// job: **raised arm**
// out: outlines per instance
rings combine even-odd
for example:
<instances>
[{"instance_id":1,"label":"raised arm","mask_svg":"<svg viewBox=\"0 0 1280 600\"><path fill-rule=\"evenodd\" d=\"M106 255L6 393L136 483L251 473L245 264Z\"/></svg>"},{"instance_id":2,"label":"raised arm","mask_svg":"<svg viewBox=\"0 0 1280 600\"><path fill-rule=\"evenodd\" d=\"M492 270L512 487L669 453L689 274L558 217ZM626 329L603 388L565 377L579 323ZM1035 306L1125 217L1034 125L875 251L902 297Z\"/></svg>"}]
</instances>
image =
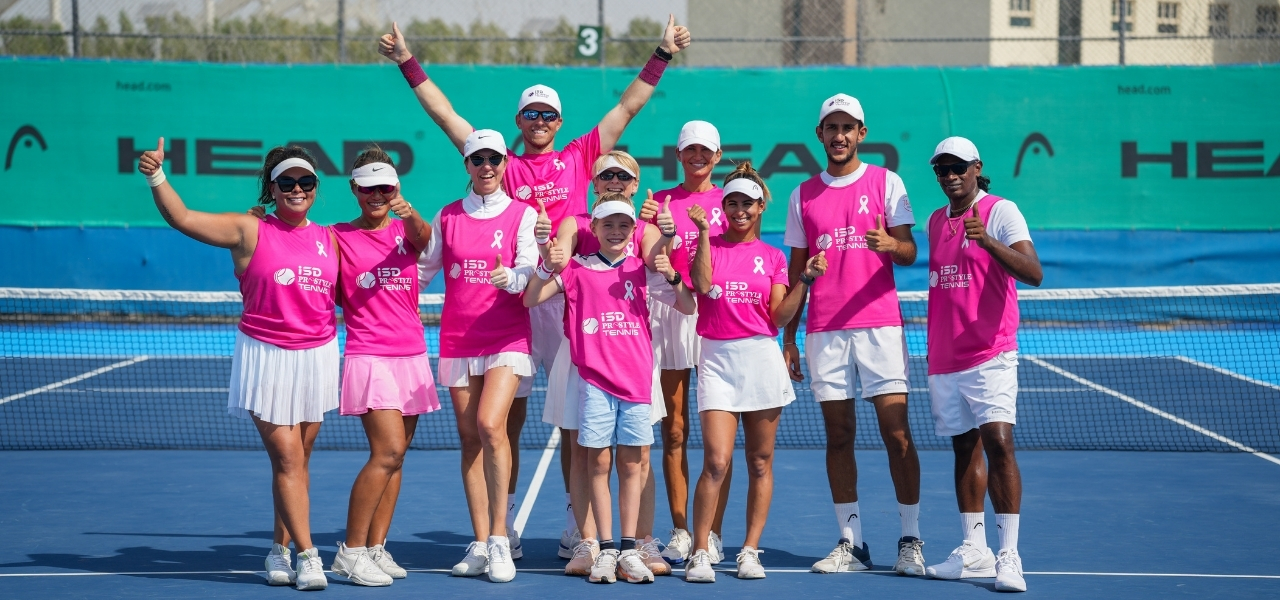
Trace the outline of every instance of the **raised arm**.
<instances>
[{"instance_id":1,"label":"raised arm","mask_svg":"<svg viewBox=\"0 0 1280 600\"><path fill-rule=\"evenodd\" d=\"M696 313L696 301L691 290L683 280L678 280L678 273L671 264L669 256L663 254L656 257L654 272L662 276L675 294L675 300L672 306L679 312L686 315L692 315Z\"/></svg>"},{"instance_id":2,"label":"raised arm","mask_svg":"<svg viewBox=\"0 0 1280 600\"><path fill-rule=\"evenodd\" d=\"M618 104L603 117L598 126L600 138L600 153L607 153L614 148L629 123L640 111L651 97L656 86L671 57L690 45L691 37L687 28L675 24L674 15L669 15L669 21L665 29L659 50L666 53L665 57L657 51L634 81L625 90Z\"/></svg>"},{"instance_id":3,"label":"raised arm","mask_svg":"<svg viewBox=\"0 0 1280 600\"><path fill-rule=\"evenodd\" d=\"M405 230L408 235L413 246L421 253L426 249L432 234L432 227L421 216L400 194L397 189L396 196L389 201L389 208L404 222Z\"/></svg>"},{"instance_id":4,"label":"raised arm","mask_svg":"<svg viewBox=\"0 0 1280 600\"><path fill-rule=\"evenodd\" d=\"M774 325L779 327L788 326L794 321L804 305L808 290L813 279L824 274L827 268L827 262L825 258L825 251L821 251L818 255L810 257L804 264L804 269L801 276L794 280L788 293L785 287L780 284L772 285L770 306L771 316ZM790 338L794 341L794 332Z\"/></svg>"},{"instance_id":5,"label":"raised arm","mask_svg":"<svg viewBox=\"0 0 1280 600\"><path fill-rule=\"evenodd\" d=\"M159 138L157 150L144 152L139 161L139 171L147 177L155 203L163 219L172 227L195 240L218 247L235 250L245 248L247 239L253 240L256 246L258 220L249 215L236 213L209 213L188 209L176 191L167 180L162 170L164 155L164 138Z\"/></svg>"},{"instance_id":6,"label":"raised arm","mask_svg":"<svg viewBox=\"0 0 1280 600\"><path fill-rule=\"evenodd\" d=\"M568 263L569 252L566 248L553 244L549 250L547 259L537 268L535 276L530 277L523 298L524 305L529 308L536 306L550 299L563 290L563 283L557 275L565 269Z\"/></svg>"},{"instance_id":7,"label":"raised arm","mask_svg":"<svg viewBox=\"0 0 1280 600\"><path fill-rule=\"evenodd\" d=\"M427 77L423 68L411 54L397 23L393 22L392 33L382 35L379 41L379 52L397 64L412 88L417 99L429 116L446 135L460 152L467 137L473 130L472 126L456 112L443 92Z\"/></svg>"},{"instance_id":8,"label":"raised arm","mask_svg":"<svg viewBox=\"0 0 1280 600\"><path fill-rule=\"evenodd\" d=\"M975 242L990 254L1003 269L1018 281L1025 284L1038 287L1042 282L1043 276L1042 267L1033 244L1027 240L1017 241L1010 245L1006 245L988 233L979 215L978 209L975 202L972 214L964 219L966 238Z\"/></svg>"},{"instance_id":9,"label":"raised arm","mask_svg":"<svg viewBox=\"0 0 1280 600\"><path fill-rule=\"evenodd\" d=\"M705 211L701 206L694 204L688 208L688 215L698 229L698 238L697 247L694 259L690 265L690 285L700 294L706 295L712 287L713 277L710 252L709 229Z\"/></svg>"},{"instance_id":10,"label":"raised arm","mask_svg":"<svg viewBox=\"0 0 1280 600\"><path fill-rule=\"evenodd\" d=\"M911 231L912 225L899 225L886 228L882 215L876 215L876 228L866 232L865 236L869 249L876 252L887 253L895 264L903 266L913 265L917 257L917 247Z\"/></svg>"}]
</instances>

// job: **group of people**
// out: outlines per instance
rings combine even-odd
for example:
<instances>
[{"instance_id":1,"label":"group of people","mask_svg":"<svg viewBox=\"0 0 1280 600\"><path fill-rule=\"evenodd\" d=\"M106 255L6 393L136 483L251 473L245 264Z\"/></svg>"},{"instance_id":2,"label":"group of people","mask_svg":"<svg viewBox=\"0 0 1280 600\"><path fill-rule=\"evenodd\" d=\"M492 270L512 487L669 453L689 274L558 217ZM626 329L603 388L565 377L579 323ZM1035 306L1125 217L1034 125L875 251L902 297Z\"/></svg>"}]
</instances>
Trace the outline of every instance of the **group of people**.
<instances>
[{"instance_id":1,"label":"group of people","mask_svg":"<svg viewBox=\"0 0 1280 600\"><path fill-rule=\"evenodd\" d=\"M794 189L785 208L788 256L760 239L761 219L774 200L761 176L745 161L716 185L712 175L722 157L718 130L707 121L689 121L675 143L684 178L678 186L637 200L640 170L635 158L613 147L653 93L670 59L690 44L690 33L671 19L652 58L596 127L557 151L555 137L564 122L558 92L541 84L521 92L515 117L525 151L516 155L497 130L472 128L413 58L397 26L378 42L381 53L395 62L427 114L458 149L469 178L468 193L426 220L405 200L392 157L372 145L351 164L350 185L360 216L326 228L307 219L319 185L314 159L301 147L275 147L264 160L256 214L211 214L188 209L165 177L163 141L138 162L165 222L198 241L230 249L245 304L235 343L228 409L256 425L272 464L275 529L266 565L268 583L315 590L327 587L323 563L310 538L307 462L326 410L362 418L371 454L352 486L345 537L331 563L332 572L360 585L383 586L407 575L384 546L400 488L402 464L419 416L441 408L435 385L448 387L461 444L461 470L474 538L451 574L511 581L523 552L514 524L519 438L537 368L548 373L542 420L561 429L566 517L558 554L569 561L564 572L598 582L650 582L682 565L687 582L713 582L724 552L721 535L739 423L745 432L748 485L746 535L736 560L738 578L764 578L759 547L773 492L772 463L777 427L805 374L797 344L802 319L810 389L821 406L827 436L826 465L840 541L812 570L825 574L873 567L862 532L853 449L857 392L873 405L889 459L902 524L894 570L901 575L943 578L995 577L997 590L1025 591L1017 543L1021 483L1014 452L1018 313L1015 281L1039 286L1042 272L1024 220L1013 203L990 194L976 146L962 137L943 139L930 161L948 203L931 215L925 229L930 242L929 387L936 434L952 438L964 542L942 562L926 568L919 526L920 468L907 417L907 351L892 267L916 262L915 217L899 176L858 159L867 123L859 100L840 93L821 103L815 133L826 154L826 169ZM419 291L437 275L445 281L437 372L431 372L418 305ZM689 516L689 382L695 369L705 457ZM665 545L654 535L657 486L649 461L655 423L661 423L663 473L673 527ZM988 491L997 514L999 554L987 547L983 514ZM340 380L335 307L342 306L347 336ZM610 475L618 474L616 540Z\"/></svg>"}]
</instances>

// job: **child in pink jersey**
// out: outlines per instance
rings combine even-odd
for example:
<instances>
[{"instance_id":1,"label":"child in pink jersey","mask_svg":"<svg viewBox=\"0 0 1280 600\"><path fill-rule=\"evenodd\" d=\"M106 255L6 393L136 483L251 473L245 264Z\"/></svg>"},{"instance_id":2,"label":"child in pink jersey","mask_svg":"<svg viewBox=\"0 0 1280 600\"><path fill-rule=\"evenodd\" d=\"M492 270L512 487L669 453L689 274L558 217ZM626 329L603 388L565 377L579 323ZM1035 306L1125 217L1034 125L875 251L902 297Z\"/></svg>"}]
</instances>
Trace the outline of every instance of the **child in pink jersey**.
<instances>
[{"instance_id":1,"label":"child in pink jersey","mask_svg":"<svg viewBox=\"0 0 1280 600\"><path fill-rule=\"evenodd\" d=\"M213 214L188 209L163 173L164 145L162 137L156 150L142 153L138 168L147 178L156 206L167 223L191 238L230 250L245 307L236 338L228 400L229 413L254 421L272 465L275 518L274 544L264 563L269 585L294 585L303 591L327 588L321 557L310 538L307 460L325 412L338 406L338 354L334 305L338 260L331 232L306 218L315 201L318 182L312 157L303 147L275 147L267 153L260 177L259 203L276 209L262 221L245 214ZM298 551L296 571L291 564L289 547L291 540Z\"/></svg>"},{"instance_id":2,"label":"child in pink jersey","mask_svg":"<svg viewBox=\"0 0 1280 600\"><path fill-rule=\"evenodd\" d=\"M353 222L333 225L339 250L338 294L347 332L341 394L341 414L360 416L370 443L370 457L351 488L345 543L341 543L332 570L360 585L383 586L407 575L384 548L400 489L402 463L415 431L419 415L441 408L431 372L418 305L419 284L416 266L421 250L427 246L433 230L400 194L400 183L390 156L375 145L361 152L354 162L350 185L362 212Z\"/></svg>"},{"instance_id":3,"label":"child in pink jersey","mask_svg":"<svg viewBox=\"0 0 1280 600\"><path fill-rule=\"evenodd\" d=\"M698 333L702 338L698 368L698 406L704 441L704 464L694 498L694 552L686 564L685 579L692 582L714 582L710 537L713 521L724 518L718 513L721 490L731 465L740 415L745 433L747 461L751 463L746 538L737 559L738 579L757 579L765 577L758 550L772 495L771 466L776 433L783 407L796 398L777 342L778 326L792 320L810 283L826 270L825 256L821 253L810 258L799 284L787 294L787 264L782 252L759 239L759 228L768 193L763 181L747 160L726 177L721 211L729 225L723 234L712 237L708 214L702 206L690 206L686 212L698 231L697 252L691 267L691 281L699 297Z\"/></svg>"},{"instance_id":4,"label":"child in pink jersey","mask_svg":"<svg viewBox=\"0 0 1280 600\"><path fill-rule=\"evenodd\" d=\"M962 137L949 137L938 145L930 162L949 203L931 214L925 231L930 241L928 323L928 360L931 406L937 435L951 437L955 457L956 489L964 540L943 563L927 567L929 576L945 579L994 576L996 590L1021 592L1027 590L1017 546L1020 516L1021 478L1015 455L1013 427L1016 422L1018 312L1016 281L1036 286L1042 282L1042 270L1024 218L1014 203L986 192L990 188L975 144ZM995 556L987 545L984 522L986 492L989 488L996 515L1000 549Z\"/></svg>"},{"instance_id":5,"label":"child in pink jersey","mask_svg":"<svg viewBox=\"0 0 1280 600\"><path fill-rule=\"evenodd\" d=\"M648 447L654 442L649 417L653 391L652 374L653 355L648 325L648 286L662 287L663 282L651 282L651 274L642 260L624 253L636 225L634 207L620 196L616 201L606 197L593 209L592 229L602 248L594 255L569 258L565 248L552 248L551 259L539 270L525 294L525 304L533 306L564 291L571 330L569 340L573 362L579 369L581 397L579 443L588 449L593 507L597 530L602 538L612 537L610 485L611 447L617 445L622 541L616 550L611 539L603 539L589 578L593 582L613 582L618 574L630 582L652 581L653 574L637 551L636 537L640 498L648 470ZM679 310L693 312L691 293L663 255L657 259L658 270L675 291L674 303Z\"/></svg>"},{"instance_id":6,"label":"child in pink jersey","mask_svg":"<svg viewBox=\"0 0 1280 600\"><path fill-rule=\"evenodd\" d=\"M515 577L514 560L520 557L520 542L507 527L508 494L513 449L508 441L507 420L520 378L534 376L530 359L530 320L520 296L538 259L533 234L536 213L526 205L514 201L503 192L502 181L507 162L506 147L501 134L492 130L473 131L464 146L464 163L472 181L469 195L444 207L431 222L432 237L419 263L419 276L424 285L442 269L445 277L445 298L441 316L439 382L450 388L462 449L463 478L475 537L464 559L452 569L455 576L479 576L487 571L490 581L505 582Z\"/></svg>"}]
</instances>

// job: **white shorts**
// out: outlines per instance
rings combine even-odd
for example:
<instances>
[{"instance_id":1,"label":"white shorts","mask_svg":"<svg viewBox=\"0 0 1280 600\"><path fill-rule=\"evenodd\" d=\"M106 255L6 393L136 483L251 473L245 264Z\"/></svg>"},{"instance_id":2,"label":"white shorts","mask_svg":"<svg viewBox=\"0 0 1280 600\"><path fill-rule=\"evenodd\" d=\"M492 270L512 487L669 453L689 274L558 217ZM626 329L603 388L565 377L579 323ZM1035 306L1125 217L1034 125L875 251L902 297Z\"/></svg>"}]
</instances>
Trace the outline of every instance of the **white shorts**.
<instances>
[{"instance_id":1,"label":"white shorts","mask_svg":"<svg viewBox=\"0 0 1280 600\"><path fill-rule=\"evenodd\" d=\"M564 316L565 306L563 294L557 294L549 300L530 309L531 334L531 375L521 379L516 395L517 398L528 398L532 393L536 374L539 367L549 375L558 351L562 345L568 345L564 332Z\"/></svg>"},{"instance_id":2,"label":"white shorts","mask_svg":"<svg viewBox=\"0 0 1280 600\"><path fill-rule=\"evenodd\" d=\"M576 430L580 428L580 402L581 392L579 388L580 377L577 368L572 362L568 343L563 343L548 374L548 382L542 418L544 422L563 429ZM655 424L666 416L665 402L662 393L658 370L654 368L652 383L652 400L650 404L650 423Z\"/></svg>"},{"instance_id":3,"label":"white shorts","mask_svg":"<svg viewBox=\"0 0 1280 600\"><path fill-rule=\"evenodd\" d=\"M700 339L696 332L697 316L680 313L673 307L651 298L648 303L651 314L651 325L655 362L661 370L683 370L695 367L699 359L700 352L699 343Z\"/></svg>"},{"instance_id":4,"label":"white shorts","mask_svg":"<svg viewBox=\"0 0 1280 600\"><path fill-rule=\"evenodd\" d=\"M701 357L697 372L697 411L716 410L740 413L783 407L791 403L796 397L781 350L775 338L761 335L742 339L727 340L701 339Z\"/></svg>"},{"instance_id":5,"label":"white shorts","mask_svg":"<svg viewBox=\"0 0 1280 600\"><path fill-rule=\"evenodd\" d=\"M962 434L991 422L1002 422L1016 424L1016 398L1018 390L1017 370L1018 351L1005 351L978 366L960 372L934 375L928 377L932 413L934 417L936 436L950 437Z\"/></svg>"},{"instance_id":6,"label":"white shorts","mask_svg":"<svg viewBox=\"0 0 1280 600\"><path fill-rule=\"evenodd\" d=\"M247 420L255 416L262 420L277 425L295 425L302 422L322 422L324 413L339 407L339 360L338 343L336 338L318 347L300 350L289 350L252 338L237 330L232 361L228 400L228 413Z\"/></svg>"},{"instance_id":7,"label":"white shorts","mask_svg":"<svg viewBox=\"0 0 1280 600\"><path fill-rule=\"evenodd\" d=\"M489 369L506 366L512 367L514 374L519 377L532 379L532 363L528 354L520 352L501 352L485 356L464 358L450 358L440 357L438 365L438 384L448 387L467 387L471 376L483 376Z\"/></svg>"},{"instance_id":8,"label":"white shorts","mask_svg":"<svg viewBox=\"0 0 1280 600\"><path fill-rule=\"evenodd\" d=\"M814 399L820 402L855 398L857 378L860 382L864 401L883 394L907 394L909 390L905 334L901 325L806 333L805 350Z\"/></svg>"}]
</instances>

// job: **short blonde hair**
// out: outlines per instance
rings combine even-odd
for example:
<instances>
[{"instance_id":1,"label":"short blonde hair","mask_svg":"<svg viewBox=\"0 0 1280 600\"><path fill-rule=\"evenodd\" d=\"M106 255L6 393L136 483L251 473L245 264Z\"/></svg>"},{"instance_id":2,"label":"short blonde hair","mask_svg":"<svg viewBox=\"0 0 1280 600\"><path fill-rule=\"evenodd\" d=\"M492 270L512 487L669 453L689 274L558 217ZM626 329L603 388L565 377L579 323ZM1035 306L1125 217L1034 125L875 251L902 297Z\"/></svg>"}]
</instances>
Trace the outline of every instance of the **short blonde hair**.
<instances>
[{"instance_id":1,"label":"short blonde hair","mask_svg":"<svg viewBox=\"0 0 1280 600\"><path fill-rule=\"evenodd\" d=\"M604 163L607 158L611 157L627 169L631 170L635 174L638 180L640 170L639 165L635 158L626 152L618 150L613 150L597 158L593 165L593 177L601 171Z\"/></svg>"}]
</instances>

